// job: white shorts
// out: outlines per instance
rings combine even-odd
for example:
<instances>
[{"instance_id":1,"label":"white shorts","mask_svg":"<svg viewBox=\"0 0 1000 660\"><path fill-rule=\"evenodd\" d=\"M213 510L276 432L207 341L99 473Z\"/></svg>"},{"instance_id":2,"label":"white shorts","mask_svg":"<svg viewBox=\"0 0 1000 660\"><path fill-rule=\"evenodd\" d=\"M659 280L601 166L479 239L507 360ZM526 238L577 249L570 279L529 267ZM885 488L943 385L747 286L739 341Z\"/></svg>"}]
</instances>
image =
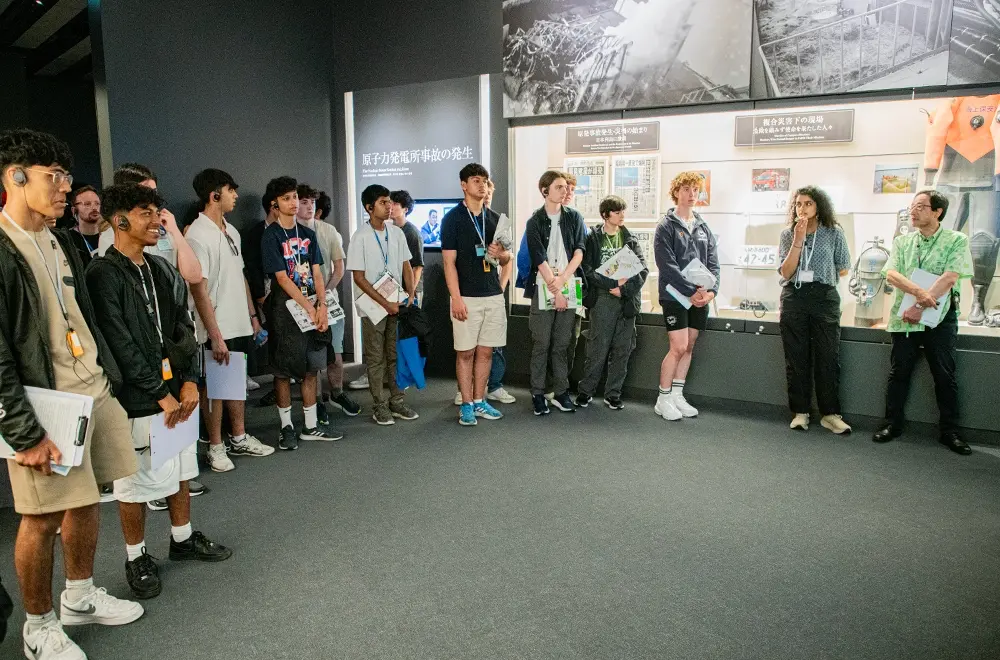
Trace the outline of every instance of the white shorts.
<instances>
[{"instance_id":1,"label":"white shorts","mask_svg":"<svg viewBox=\"0 0 1000 660\"><path fill-rule=\"evenodd\" d=\"M180 482L196 478L199 474L196 443L186 448L178 455L154 471L151 466L151 456L148 448L150 443L150 424L154 416L130 419L134 449L145 449L141 452L135 451L139 467L136 473L128 477L114 481L114 496L117 501L133 503L143 503L158 499L163 499L178 493Z\"/></svg>"},{"instance_id":2,"label":"white shorts","mask_svg":"<svg viewBox=\"0 0 1000 660\"><path fill-rule=\"evenodd\" d=\"M468 311L467 321L458 321L452 316L455 351L466 351L474 349L478 346L491 347L506 346L507 318L504 295L498 295L487 297L462 297Z\"/></svg>"}]
</instances>

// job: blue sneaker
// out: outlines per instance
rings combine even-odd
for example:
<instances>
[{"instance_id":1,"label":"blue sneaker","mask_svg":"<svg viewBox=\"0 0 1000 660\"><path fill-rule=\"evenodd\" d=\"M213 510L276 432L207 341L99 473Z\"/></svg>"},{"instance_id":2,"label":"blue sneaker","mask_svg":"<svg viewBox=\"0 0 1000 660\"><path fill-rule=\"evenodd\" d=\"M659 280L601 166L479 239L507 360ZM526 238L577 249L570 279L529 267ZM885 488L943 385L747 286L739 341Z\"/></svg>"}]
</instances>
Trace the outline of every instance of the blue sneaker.
<instances>
[{"instance_id":1,"label":"blue sneaker","mask_svg":"<svg viewBox=\"0 0 1000 660\"><path fill-rule=\"evenodd\" d=\"M460 410L460 416L459 421L460 425L469 426L477 425L476 412L472 403L462 403Z\"/></svg>"},{"instance_id":2,"label":"blue sneaker","mask_svg":"<svg viewBox=\"0 0 1000 660\"><path fill-rule=\"evenodd\" d=\"M490 420L497 420L502 418L503 414L492 406L485 400L474 404L474 408L475 416Z\"/></svg>"}]
</instances>

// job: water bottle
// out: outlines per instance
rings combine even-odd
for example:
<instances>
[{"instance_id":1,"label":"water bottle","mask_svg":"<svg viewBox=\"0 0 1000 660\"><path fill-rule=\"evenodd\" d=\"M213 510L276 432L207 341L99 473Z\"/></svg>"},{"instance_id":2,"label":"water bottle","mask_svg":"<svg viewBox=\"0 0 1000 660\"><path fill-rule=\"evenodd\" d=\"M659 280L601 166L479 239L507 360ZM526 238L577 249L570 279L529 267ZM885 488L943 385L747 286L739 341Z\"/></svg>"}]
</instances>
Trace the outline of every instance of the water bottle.
<instances>
[{"instance_id":1,"label":"water bottle","mask_svg":"<svg viewBox=\"0 0 1000 660\"><path fill-rule=\"evenodd\" d=\"M268 340L268 333L265 329L261 329L259 333L254 337L255 346L258 348L262 347Z\"/></svg>"}]
</instances>

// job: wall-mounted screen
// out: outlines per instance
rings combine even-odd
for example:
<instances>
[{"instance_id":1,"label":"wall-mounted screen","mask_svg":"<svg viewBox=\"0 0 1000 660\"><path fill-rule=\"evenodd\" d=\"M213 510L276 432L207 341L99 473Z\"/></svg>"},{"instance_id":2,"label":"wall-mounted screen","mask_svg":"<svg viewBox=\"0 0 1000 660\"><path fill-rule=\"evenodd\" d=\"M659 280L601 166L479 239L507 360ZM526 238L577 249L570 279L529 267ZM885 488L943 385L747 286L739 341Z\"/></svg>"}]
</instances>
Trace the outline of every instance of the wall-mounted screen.
<instances>
[{"instance_id":1,"label":"wall-mounted screen","mask_svg":"<svg viewBox=\"0 0 1000 660\"><path fill-rule=\"evenodd\" d=\"M425 248L441 248L440 224L445 214L462 201L461 199L425 199L415 201L414 209L408 217L408 221L416 226L420 231L423 242Z\"/></svg>"}]
</instances>

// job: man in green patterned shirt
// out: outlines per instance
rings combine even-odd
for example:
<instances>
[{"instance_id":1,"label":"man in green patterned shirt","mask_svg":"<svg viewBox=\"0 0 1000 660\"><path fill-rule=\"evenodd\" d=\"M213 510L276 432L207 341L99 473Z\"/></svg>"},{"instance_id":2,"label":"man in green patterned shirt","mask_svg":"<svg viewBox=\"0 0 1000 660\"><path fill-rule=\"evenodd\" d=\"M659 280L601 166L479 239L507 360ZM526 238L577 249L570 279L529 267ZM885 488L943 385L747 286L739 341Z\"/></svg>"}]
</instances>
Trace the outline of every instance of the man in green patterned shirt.
<instances>
[{"instance_id":1,"label":"man in green patterned shirt","mask_svg":"<svg viewBox=\"0 0 1000 660\"><path fill-rule=\"evenodd\" d=\"M961 279L972 278L973 268L968 236L941 226L949 205L948 198L936 191L924 191L917 194L909 208L913 231L895 238L891 256L882 273L896 290L888 327L892 337L891 367L888 382L885 419L881 429L874 434L873 440L881 444L902 434L905 405L912 373L922 346L932 373L940 416L940 442L956 453L968 455L972 450L958 435L958 395L955 371L958 327L957 319ZM939 307L939 299L947 294L941 305L940 322L934 328L919 322L925 309ZM937 277L926 290L910 279L918 268ZM915 304L900 311L905 294L915 297Z\"/></svg>"}]
</instances>

